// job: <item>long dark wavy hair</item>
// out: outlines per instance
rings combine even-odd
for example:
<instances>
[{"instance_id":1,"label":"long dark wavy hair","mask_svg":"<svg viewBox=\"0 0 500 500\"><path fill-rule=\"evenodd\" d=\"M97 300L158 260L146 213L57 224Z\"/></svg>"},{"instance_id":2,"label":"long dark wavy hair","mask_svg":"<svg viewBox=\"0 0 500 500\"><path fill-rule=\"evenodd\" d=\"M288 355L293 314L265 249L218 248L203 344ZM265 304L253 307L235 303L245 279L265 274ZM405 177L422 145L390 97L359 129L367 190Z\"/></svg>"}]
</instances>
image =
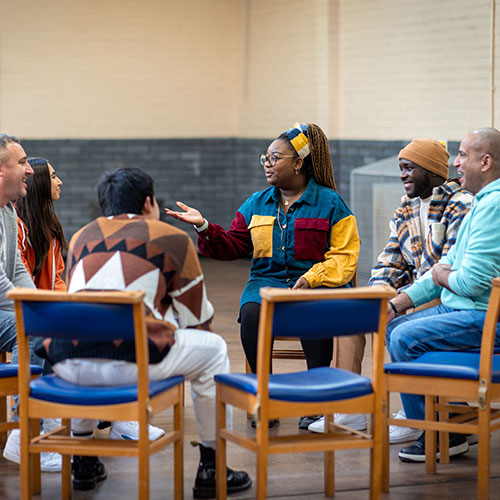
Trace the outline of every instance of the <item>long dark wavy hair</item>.
<instances>
[{"instance_id":1,"label":"long dark wavy hair","mask_svg":"<svg viewBox=\"0 0 500 500\"><path fill-rule=\"evenodd\" d=\"M59 241L62 251L66 250L68 245L63 232L62 226L55 212L51 194L51 184L50 173L47 160L43 158L28 158L28 162L35 172L27 178L27 196L18 199L15 203L18 214L28 228L30 243L34 251L35 261L33 276L37 275L42 268L49 251L52 237Z\"/></svg>"}]
</instances>

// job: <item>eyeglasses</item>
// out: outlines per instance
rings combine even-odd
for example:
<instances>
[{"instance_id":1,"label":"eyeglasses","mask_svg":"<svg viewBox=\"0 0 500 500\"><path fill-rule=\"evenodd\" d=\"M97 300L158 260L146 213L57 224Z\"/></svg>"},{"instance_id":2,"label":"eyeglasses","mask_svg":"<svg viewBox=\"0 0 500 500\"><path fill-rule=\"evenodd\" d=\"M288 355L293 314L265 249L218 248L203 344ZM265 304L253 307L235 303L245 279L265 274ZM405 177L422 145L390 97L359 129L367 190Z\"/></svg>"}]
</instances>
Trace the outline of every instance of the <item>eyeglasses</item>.
<instances>
[{"instance_id":1,"label":"eyeglasses","mask_svg":"<svg viewBox=\"0 0 500 500\"><path fill-rule=\"evenodd\" d=\"M268 162L273 168L279 160L279 159L284 158L294 158L297 156L295 155L285 155L279 156L275 154L272 154L268 156L264 155L266 154L263 154L259 155L259 161L262 167L263 166Z\"/></svg>"}]
</instances>

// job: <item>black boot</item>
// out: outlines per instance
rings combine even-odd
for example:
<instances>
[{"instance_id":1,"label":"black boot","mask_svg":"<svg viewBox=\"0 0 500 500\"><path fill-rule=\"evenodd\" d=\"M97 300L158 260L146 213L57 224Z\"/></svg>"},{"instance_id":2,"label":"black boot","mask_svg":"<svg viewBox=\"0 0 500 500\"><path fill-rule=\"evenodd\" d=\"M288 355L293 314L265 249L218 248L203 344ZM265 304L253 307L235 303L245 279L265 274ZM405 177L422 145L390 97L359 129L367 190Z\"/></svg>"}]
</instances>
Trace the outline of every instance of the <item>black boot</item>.
<instances>
[{"instance_id":1,"label":"black boot","mask_svg":"<svg viewBox=\"0 0 500 500\"><path fill-rule=\"evenodd\" d=\"M268 422L268 426L269 428L273 428L281 423L279 419L270 419ZM251 426L252 428L256 428L256 421L254 417L252 415L250 422L251 420Z\"/></svg>"},{"instance_id":2,"label":"black boot","mask_svg":"<svg viewBox=\"0 0 500 500\"><path fill-rule=\"evenodd\" d=\"M99 461L98 457L82 456L73 456L72 466L73 482L72 480L74 490L90 490L96 488L96 483L104 480L107 476L106 470L103 464Z\"/></svg>"},{"instance_id":3,"label":"black boot","mask_svg":"<svg viewBox=\"0 0 500 500\"><path fill-rule=\"evenodd\" d=\"M300 417L298 427L303 430L308 430L309 425L315 422L320 419L323 415L316 415L312 416L306 416Z\"/></svg>"},{"instance_id":4,"label":"black boot","mask_svg":"<svg viewBox=\"0 0 500 500\"><path fill-rule=\"evenodd\" d=\"M216 478L215 455L215 450L199 444L200 450L200 461L193 491L193 498L215 498L216 492ZM251 487L252 481L246 472L242 471L234 471L227 467L227 492L232 493L245 490Z\"/></svg>"}]
</instances>

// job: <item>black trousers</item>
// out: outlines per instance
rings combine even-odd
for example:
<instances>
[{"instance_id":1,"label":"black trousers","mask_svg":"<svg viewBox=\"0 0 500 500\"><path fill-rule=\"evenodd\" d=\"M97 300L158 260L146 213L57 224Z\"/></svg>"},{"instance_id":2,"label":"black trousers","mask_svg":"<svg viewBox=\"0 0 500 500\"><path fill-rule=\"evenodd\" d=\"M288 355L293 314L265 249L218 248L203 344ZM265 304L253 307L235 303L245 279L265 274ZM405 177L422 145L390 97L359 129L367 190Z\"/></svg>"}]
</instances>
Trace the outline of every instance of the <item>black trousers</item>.
<instances>
[{"instance_id":1,"label":"black trousers","mask_svg":"<svg viewBox=\"0 0 500 500\"><path fill-rule=\"evenodd\" d=\"M244 304L240 311L240 319L241 325L240 332L241 340L245 355L251 369L252 373L256 373L257 361L257 349L258 327L260 308L260 304L251 302ZM332 360L333 350L333 339L301 339L302 346L306 359L308 369L325 366L329 366Z\"/></svg>"}]
</instances>

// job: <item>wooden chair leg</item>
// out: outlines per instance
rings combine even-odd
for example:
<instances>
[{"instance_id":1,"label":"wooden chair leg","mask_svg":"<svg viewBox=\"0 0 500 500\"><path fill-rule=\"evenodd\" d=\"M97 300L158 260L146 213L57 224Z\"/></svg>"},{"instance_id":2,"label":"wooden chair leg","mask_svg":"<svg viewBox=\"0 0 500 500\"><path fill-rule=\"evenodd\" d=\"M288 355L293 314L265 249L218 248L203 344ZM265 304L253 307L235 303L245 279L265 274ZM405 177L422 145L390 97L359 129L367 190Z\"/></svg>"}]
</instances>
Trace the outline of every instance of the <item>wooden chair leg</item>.
<instances>
[{"instance_id":1,"label":"wooden chair leg","mask_svg":"<svg viewBox=\"0 0 500 500\"><path fill-rule=\"evenodd\" d=\"M32 462L32 494L37 495L41 493L41 454L33 455L34 459ZM31 437L40 435L40 420L35 418L32 422L32 430Z\"/></svg>"},{"instance_id":2,"label":"wooden chair leg","mask_svg":"<svg viewBox=\"0 0 500 500\"><path fill-rule=\"evenodd\" d=\"M5 396L0 398L0 422L7 422L8 408L8 400L7 396ZM0 448L4 448L6 443L7 437L7 430L0 432Z\"/></svg>"},{"instance_id":3,"label":"wooden chair leg","mask_svg":"<svg viewBox=\"0 0 500 500\"><path fill-rule=\"evenodd\" d=\"M436 431L427 429L425 432L425 467L426 473L436 473ZM426 395L425 398L425 421L435 421L436 418L435 407L436 396Z\"/></svg>"},{"instance_id":4,"label":"wooden chair leg","mask_svg":"<svg viewBox=\"0 0 500 500\"><path fill-rule=\"evenodd\" d=\"M67 500L71 499L72 492L71 483L71 455L63 455L62 458L62 499Z\"/></svg>"},{"instance_id":5,"label":"wooden chair leg","mask_svg":"<svg viewBox=\"0 0 500 500\"><path fill-rule=\"evenodd\" d=\"M34 420L27 423L26 427L22 427L20 437L21 442L20 447L20 496L21 500L26 500L31 499L36 482L41 486L40 469L40 454L30 454L28 448L31 436L39 434L39 429L40 427L39 420ZM36 465L37 460L38 462L38 474L35 473ZM37 474L38 480L34 478Z\"/></svg>"},{"instance_id":6,"label":"wooden chair leg","mask_svg":"<svg viewBox=\"0 0 500 500\"><path fill-rule=\"evenodd\" d=\"M269 455L269 429L267 423L268 419L268 415L262 412L262 407L259 410L259 419L256 430L256 441L258 450L256 454L257 463L256 468L256 500L267 500L267 474ZM261 414L265 414L265 419Z\"/></svg>"},{"instance_id":7,"label":"wooden chair leg","mask_svg":"<svg viewBox=\"0 0 500 500\"><path fill-rule=\"evenodd\" d=\"M330 497L334 497L335 487L335 457L333 451L329 451L324 453L324 486L325 496Z\"/></svg>"},{"instance_id":8,"label":"wooden chair leg","mask_svg":"<svg viewBox=\"0 0 500 500\"><path fill-rule=\"evenodd\" d=\"M138 500L149 500L150 463L149 450L149 443L148 424L145 416L143 416L144 421L139 421L139 431L138 454L138 465L139 469L138 474Z\"/></svg>"},{"instance_id":9,"label":"wooden chair leg","mask_svg":"<svg viewBox=\"0 0 500 500\"><path fill-rule=\"evenodd\" d=\"M138 496L139 500L149 500L149 455L143 451L139 451L139 475Z\"/></svg>"},{"instance_id":10,"label":"wooden chair leg","mask_svg":"<svg viewBox=\"0 0 500 500\"><path fill-rule=\"evenodd\" d=\"M37 495L41 493L41 454L32 455L33 458L31 470L32 478L32 494ZM33 421L33 430L31 436L36 436L40 434L40 421L37 419Z\"/></svg>"},{"instance_id":11,"label":"wooden chair leg","mask_svg":"<svg viewBox=\"0 0 500 500\"><path fill-rule=\"evenodd\" d=\"M217 387L216 414L217 431L216 438L216 498L219 500L226 500L227 496L227 481L226 470L227 464L226 455L226 441L221 434L221 430L226 428L226 409L225 404L221 400L219 391L219 387Z\"/></svg>"},{"instance_id":12,"label":"wooden chair leg","mask_svg":"<svg viewBox=\"0 0 500 500\"><path fill-rule=\"evenodd\" d=\"M390 470L389 453L390 449L389 440L389 431L387 421L389 417L390 413L390 401L389 399L390 395L386 393L386 400L384 418L382 433L382 492L389 492L390 478Z\"/></svg>"},{"instance_id":13,"label":"wooden chair leg","mask_svg":"<svg viewBox=\"0 0 500 500\"><path fill-rule=\"evenodd\" d=\"M256 496L257 500L267 500L267 479L268 457L268 450L266 445L264 449L260 449L257 453L257 467Z\"/></svg>"},{"instance_id":14,"label":"wooden chair leg","mask_svg":"<svg viewBox=\"0 0 500 500\"><path fill-rule=\"evenodd\" d=\"M174 500L183 500L184 496L184 477L183 454L183 422L184 400L184 384L182 384L178 387L179 395L178 403L174 407L174 431L179 432L179 438L174 443Z\"/></svg>"},{"instance_id":15,"label":"wooden chair leg","mask_svg":"<svg viewBox=\"0 0 500 500\"><path fill-rule=\"evenodd\" d=\"M62 455L62 496L63 500L67 500L71 499L72 494L71 473L71 455L66 455ZM62 425L64 429L62 432L63 435L69 436L71 432L71 419L62 419L61 425Z\"/></svg>"},{"instance_id":16,"label":"wooden chair leg","mask_svg":"<svg viewBox=\"0 0 500 500\"><path fill-rule=\"evenodd\" d=\"M384 432L385 420L381 407L375 414L372 414L372 434L373 446L370 453L370 500L379 500L381 495L383 477L382 479L383 463L383 445L382 441Z\"/></svg>"},{"instance_id":17,"label":"wooden chair leg","mask_svg":"<svg viewBox=\"0 0 500 500\"><path fill-rule=\"evenodd\" d=\"M445 431L439 431L439 448L440 456L439 460L440 464L447 464L450 462L449 451L449 432ZM449 412L445 411L439 411L439 421L446 421L450 416ZM448 398L439 398L439 404L448 404Z\"/></svg>"},{"instance_id":18,"label":"wooden chair leg","mask_svg":"<svg viewBox=\"0 0 500 500\"><path fill-rule=\"evenodd\" d=\"M484 409L479 409L478 422L478 483L477 498L480 500L487 500L489 496L490 464L490 430L491 410L488 404Z\"/></svg>"},{"instance_id":19,"label":"wooden chair leg","mask_svg":"<svg viewBox=\"0 0 500 500\"><path fill-rule=\"evenodd\" d=\"M325 496L330 497L334 497L335 487L335 456L334 451L326 452L324 454L324 488ZM330 423L333 422L333 415L329 414L324 416L324 423L325 433L329 432Z\"/></svg>"}]
</instances>

